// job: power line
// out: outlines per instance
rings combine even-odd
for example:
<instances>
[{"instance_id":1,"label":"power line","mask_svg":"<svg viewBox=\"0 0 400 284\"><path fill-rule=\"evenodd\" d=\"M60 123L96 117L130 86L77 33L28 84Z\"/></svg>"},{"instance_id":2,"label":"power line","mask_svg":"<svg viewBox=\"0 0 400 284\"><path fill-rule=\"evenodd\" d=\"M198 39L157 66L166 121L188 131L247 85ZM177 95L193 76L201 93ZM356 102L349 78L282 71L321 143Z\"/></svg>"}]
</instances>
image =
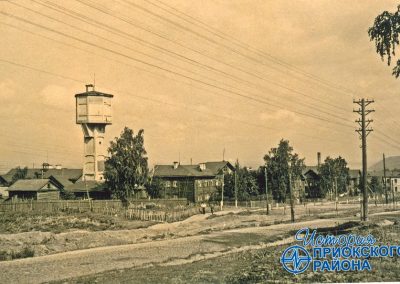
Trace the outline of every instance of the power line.
<instances>
[{"instance_id":1,"label":"power line","mask_svg":"<svg viewBox=\"0 0 400 284\"><path fill-rule=\"evenodd\" d=\"M129 24L137 28L145 31L156 36L173 43L184 48L201 55L220 63L240 71L246 74L267 82L271 84L278 84L274 81L266 79L263 75L259 75L253 72L250 72L244 69L222 61L213 57L211 57L203 52L199 52L199 51L189 47L176 41L177 40L172 40L166 36L160 34L131 21L116 15L109 12L105 9L101 7L96 6L90 1L85 2L80 0L74 0L86 6L94 9L112 17ZM280 84L279 83L279 87L287 89L287 86ZM304 93L300 95L304 95ZM294 90L289 90L292 91Z\"/></svg>"},{"instance_id":2,"label":"power line","mask_svg":"<svg viewBox=\"0 0 400 284\"><path fill-rule=\"evenodd\" d=\"M197 79L175 71L167 68L162 67L152 63L147 62L141 59L136 58L103 46L98 45L67 34L47 27L8 13L0 11L0 14L2 14L44 29L61 35L75 40L80 42L103 50L129 59L136 62L152 67L159 70L167 72L203 85L211 87L231 94L240 97L260 103L276 107L281 109L281 106L261 99L252 97L247 95L240 92L230 90L226 88ZM345 127L351 128L350 125L338 122L330 121L330 120L320 116L299 111L295 110L291 110L292 112L302 116L313 118L317 120L344 126Z\"/></svg>"},{"instance_id":3,"label":"power line","mask_svg":"<svg viewBox=\"0 0 400 284\"><path fill-rule=\"evenodd\" d=\"M181 29L191 33L211 43L221 46L230 51L241 56L259 64L260 64L277 71L282 71L277 68L271 66L262 61L260 61L255 58L245 54L236 49L232 48L232 46L230 45L222 44L209 37L197 32L197 31L193 30L167 18L160 15L152 11L134 3L129 1L124 0L120 0L131 6L146 12L147 13L155 17L157 17ZM75 0L80 2L83 0Z\"/></svg>"},{"instance_id":4,"label":"power line","mask_svg":"<svg viewBox=\"0 0 400 284\"><path fill-rule=\"evenodd\" d=\"M203 76L190 70L181 67L164 60L155 57L143 52L130 48L129 46L123 45L114 41L99 35L95 33L90 32L60 20L42 13L32 9L19 4L14 3L10 3L17 6L35 13L52 20L63 24L81 31L86 33L100 38L114 44L123 46L123 47L135 52L157 60L162 62L173 66L176 68L189 72L217 83L221 83L211 77ZM301 102L296 103L308 108L321 112L321 106L316 107L313 105ZM326 111L325 113L335 117L340 120L347 121L342 117L332 113ZM292 89L285 88L291 91L313 99L313 98L307 95ZM237 90L242 91L241 89L231 86L227 87L233 88ZM244 81L241 79L236 77L234 79L240 80ZM261 98L257 95L253 94L252 95ZM247 83L252 84L251 82L245 81ZM342 107L338 110L342 111ZM257 84L256 87L260 87ZM233 77L231 76L228 74L229 77ZM35 2L35 0L30 0Z\"/></svg>"},{"instance_id":5,"label":"power line","mask_svg":"<svg viewBox=\"0 0 400 284\"><path fill-rule=\"evenodd\" d=\"M327 80L323 79L319 77L314 74L309 73L295 66L264 51L261 51L225 33L218 30L204 22L167 4L162 1L158 0L153 0L169 8L170 10L164 8L160 6L149 0L143 0L146 2L189 23L197 26L204 29L209 32L222 39L230 42L240 46L248 51L250 51L265 57L275 63L283 66L289 69L294 72L297 72L303 75L319 82L337 90L341 89L347 93L343 94L353 93L353 91L345 87L331 82ZM185 17L186 17L192 20L187 20ZM171 12L171 10L172 10L178 13ZM184 15L184 17L179 15Z\"/></svg>"},{"instance_id":6,"label":"power line","mask_svg":"<svg viewBox=\"0 0 400 284\"><path fill-rule=\"evenodd\" d=\"M238 119L213 113L201 111L197 109L185 106L184 108L189 110L191 112L196 112L217 117L238 122L246 125L261 128L272 130L276 130L280 131L282 128L276 128L270 127L263 125L252 123ZM66 76L60 75L56 73L42 70L40 69L25 65L16 63L6 60L0 58L0 62L3 62L14 65L18 67L26 68L34 71L39 72L57 77L63 78L68 80L81 81L76 79L72 79ZM129 95L140 99L149 101L153 103L157 103L161 105L169 105L175 107L182 108L182 106L163 101L137 95L129 92L123 91L113 90L119 93L125 93ZM329 141L334 142L338 142L331 139L324 139L319 136L315 136L307 135L300 133L296 133L300 136L315 139ZM109 90L113 91L112 89Z\"/></svg>"},{"instance_id":7,"label":"power line","mask_svg":"<svg viewBox=\"0 0 400 284\"><path fill-rule=\"evenodd\" d=\"M99 28L118 33L119 36L132 40L133 39L151 48L179 59L180 60L184 60L197 65L202 68L213 71L228 77L236 82L240 81L256 88L265 88L257 84L255 84L240 77L228 73L222 70L193 59L149 42L130 34L105 24L99 22L94 19L70 10L55 4L47 2L49 5L41 3L36 0L30 0L38 4L69 16ZM316 97L316 98L305 93L268 79L263 76L259 76L248 71L247 74L283 89L288 91L327 105L335 108L334 112L343 112L343 107L332 104ZM239 69L231 65L228 67L234 68L242 72L247 72L242 69ZM331 112L329 108L319 105L318 108L321 109L323 108ZM305 104L301 102L299 103L306 107L310 107L310 104ZM220 60L212 59L219 63L226 64ZM97 36L96 34L91 33L92 35ZM169 40L175 43L177 41ZM319 110L314 107L313 110ZM114 16L115 17L121 20L121 18ZM207 77L205 78L209 79L211 78Z\"/></svg>"}]
</instances>

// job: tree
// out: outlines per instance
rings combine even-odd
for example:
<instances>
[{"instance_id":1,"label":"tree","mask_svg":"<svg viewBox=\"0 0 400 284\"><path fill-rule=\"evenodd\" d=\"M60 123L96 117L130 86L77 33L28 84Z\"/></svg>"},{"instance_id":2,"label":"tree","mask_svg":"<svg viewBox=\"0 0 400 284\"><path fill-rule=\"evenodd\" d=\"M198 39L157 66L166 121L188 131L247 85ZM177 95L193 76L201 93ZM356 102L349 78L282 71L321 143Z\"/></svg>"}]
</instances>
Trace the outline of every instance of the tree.
<instances>
[{"instance_id":1,"label":"tree","mask_svg":"<svg viewBox=\"0 0 400 284\"><path fill-rule=\"evenodd\" d=\"M293 153L293 148L289 145L289 141L282 139L279 144L277 148L272 148L269 153L264 156L264 160L266 164L267 170L267 174L270 179L268 182L268 188L269 192L272 192L273 198L279 202L286 202L286 196L290 193L289 182L289 170L290 170L292 181L299 179L305 166L304 163L304 158L300 159L297 153Z\"/></svg>"},{"instance_id":2,"label":"tree","mask_svg":"<svg viewBox=\"0 0 400 284\"><path fill-rule=\"evenodd\" d=\"M246 167L241 167L237 161L235 165L235 170L237 177L237 194L238 200L249 200L251 196L255 196L258 195L259 187L258 189L257 178L256 173L252 172ZM224 198L235 199L235 172L230 174L224 174Z\"/></svg>"},{"instance_id":3,"label":"tree","mask_svg":"<svg viewBox=\"0 0 400 284\"><path fill-rule=\"evenodd\" d=\"M382 193L382 189L383 189L381 181L377 176L372 176L370 183L369 181L369 186L371 190L374 194Z\"/></svg>"},{"instance_id":4,"label":"tree","mask_svg":"<svg viewBox=\"0 0 400 284\"><path fill-rule=\"evenodd\" d=\"M162 180L159 178L153 178L146 183L145 187L148 194L151 198L161 198L164 188Z\"/></svg>"},{"instance_id":5,"label":"tree","mask_svg":"<svg viewBox=\"0 0 400 284\"><path fill-rule=\"evenodd\" d=\"M135 137L133 130L125 127L119 138L115 137L115 141L110 142L110 147L108 148L109 156L106 160L105 165L105 173L106 185L115 197L120 199L126 203L128 197L132 195L137 187L142 186L146 183L148 175L148 160L144 146L144 139L143 135L144 131L141 129Z\"/></svg>"},{"instance_id":6,"label":"tree","mask_svg":"<svg viewBox=\"0 0 400 284\"><path fill-rule=\"evenodd\" d=\"M369 28L368 33L371 41L375 41L376 51L380 56L383 62L384 61L387 56L387 63L389 67L392 60L392 56L396 56L395 51L396 47L399 43L400 21L400 5L399 5L396 12L392 13L385 11L381 14L376 17L373 26ZM397 60L396 66L393 69L392 73L397 79L400 75L400 60Z\"/></svg>"},{"instance_id":7,"label":"tree","mask_svg":"<svg viewBox=\"0 0 400 284\"><path fill-rule=\"evenodd\" d=\"M11 183L13 184L15 182L20 179L25 179L27 175L28 171L28 169L29 168L25 167L23 169L19 167L18 168L17 166L16 171L13 176L12 179Z\"/></svg>"},{"instance_id":8,"label":"tree","mask_svg":"<svg viewBox=\"0 0 400 284\"><path fill-rule=\"evenodd\" d=\"M350 178L349 173L349 168L347 167L347 163L344 158L340 157L334 158L334 159L328 156L325 160L323 164L320 165L319 171L321 179L320 180L320 196L325 197L328 192L332 192L334 195L334 188L336 182L337 184L337 190L338 194L343 193L347 191L347 186L349 183Z\"/></svg>"}]
</instances>

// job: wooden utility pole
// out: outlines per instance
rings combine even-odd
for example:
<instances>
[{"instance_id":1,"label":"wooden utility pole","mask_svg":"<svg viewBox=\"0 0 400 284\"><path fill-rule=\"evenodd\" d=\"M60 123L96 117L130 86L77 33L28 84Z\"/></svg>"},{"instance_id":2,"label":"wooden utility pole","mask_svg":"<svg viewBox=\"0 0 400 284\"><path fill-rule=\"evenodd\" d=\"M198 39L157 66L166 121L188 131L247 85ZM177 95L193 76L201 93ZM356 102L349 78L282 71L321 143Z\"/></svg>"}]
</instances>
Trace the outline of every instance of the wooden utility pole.
<instances>
[{"instance_id":1,"label":"wooden utility pole","mask_svg":"<svg viewBox=\"0 0 400 284\"><path fill-rule=\"evenodd\" d=\"M269 215L269 205L268 190L268 182L267 173L267 169L266 165L264 169L265 177L265 185L266 201L266 214Z\"/></svg>"},{"instance_id":2,"label":"wooden utility pole","mask_svg":"<svg viewBox=\"0 0 400 284\"><path fill-rule=\"evenodd\" d=\"M390 184L390 190L392 194L392 197L393 209L395 209L395 199L394 188L392 179L393 175L393 170L391 171Z\"/></svg>"},{"instance_id":3,"label":"wooden utility pole","mask_svg":"<svg viewBox=\"0 0 400 284\"><path fill-rule=\"evenodd\" d=\"M335 208L337 215L338 213L338 189L337 178L335 175Z\"/></svg>"},{"instance_id":4,"label":"wooden utility pole","mask_svg":"<svg viewBox=\"0 0 400 284\"><path fill-rule=\"evenodd\" d=\"M221 194L221 198L220 207L221 211L223 210L223 206L224 192L224 174L222 174L222 183Z\"/></svg>"},{"instance_id":5,"label":"wooden utility pole","mask_svg":"<svg viewBox=\"0 0 400 284\"><path fill-rule=\"evenodd\" d=\"M385 203L388 204L388 196L387 187L386 172L385 154L383 152L383 163L384 177L384 181L385 197Z\"/></svg>"},{"instance_id":6,"label":"wooden utility pole","mask_svg":"<svg viewBox=\"0 0 400 284\"><path fill-rule=\"evenodd\" d=\"M294 202L292 186L292 181L291 168L289 165L289 172L288 170L289 180L289 188L290 202L291 218L291 222L294 223L295 221Z\"/></svg>"},{"instance_id":7,"label":"wooden utility pole","mask_svg":"<svg viewBox=\"0 0 400 284\"><path fill-rule=\"evenodd\" d=\"M361 221L368 221L368 203L367 180L367 146L366 139L369 133L373 131L371 128L368 128L369 124L374 120L366 120L366 116L370 113L375 111L373 110L367 110L366 107L370 104L374 102L375 101L363 99L356 101L354 99L353 103L357 104L361 107L357 110L352 111L358 113L362 118L355 121L360 125L361 128L356 130L360 135L362 142L362 181L363 197L362 216Z\"/></svg>"},{"instance_id":8,"label":"wooden utility pole","mask_svg":"<svg viewBox=\"0 0 400 284\"><path fill-rule=\"evenodd\" d=\"M235 206L237 209L238 205L238 195L237 180L237 170L236 168L234 175L234 179L235 195Z\"/></svg>"}]
</instances>

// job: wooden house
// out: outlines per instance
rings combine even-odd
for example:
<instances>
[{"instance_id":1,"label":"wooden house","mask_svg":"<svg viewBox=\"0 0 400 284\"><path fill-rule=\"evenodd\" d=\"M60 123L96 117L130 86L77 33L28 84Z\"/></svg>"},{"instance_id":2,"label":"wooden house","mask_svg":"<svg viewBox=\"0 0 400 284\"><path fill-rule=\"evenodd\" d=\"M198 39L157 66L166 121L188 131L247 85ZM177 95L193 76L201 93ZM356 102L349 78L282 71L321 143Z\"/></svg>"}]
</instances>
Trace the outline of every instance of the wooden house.
<instances>
[{"instance_id":1,"label":"wooden house","mask_svg":"<svg viewBox=\"0 0 400 284\"><path fill-rule=\"evenodd\" d=\"M9 198L14 199L23 199L46 200L56 200L60 199L60 188L54 182L49 179L21 179L23 180L18 180L10 186L7 190L9 194Z\"/></svg>"},{"instance_id":2,"label":"wooden house","mask_svg":"<svg viewBox=\"0 0 400 284\"><path fill-rule=\"evenodd\" d=\"M72 184L67 185L64 189L66 193L70 193L74 194L75 198L80 199L111 199L111 193L107 188L103 182L93 181L95 180L85 181L80 180Z\"/></svg>"},{"instance_id":3,"label":"wooden house","mask_svg":"<svg viewBox=\"0 0 400 284\"><path fill-rule=\"evenodd\" d=\"M207 201L211 196L215 192L222 187L223 184L224 174L231 174L235 169L233 165L226 161L219 162L207 162L196 165L182 165L175 161L172 165L156 165L154 168L153 178L158 178L162 181L163 187L163 192L160 194L165 198L185 198L190 202L198 202Z\"/></svg>"}]
</instances>

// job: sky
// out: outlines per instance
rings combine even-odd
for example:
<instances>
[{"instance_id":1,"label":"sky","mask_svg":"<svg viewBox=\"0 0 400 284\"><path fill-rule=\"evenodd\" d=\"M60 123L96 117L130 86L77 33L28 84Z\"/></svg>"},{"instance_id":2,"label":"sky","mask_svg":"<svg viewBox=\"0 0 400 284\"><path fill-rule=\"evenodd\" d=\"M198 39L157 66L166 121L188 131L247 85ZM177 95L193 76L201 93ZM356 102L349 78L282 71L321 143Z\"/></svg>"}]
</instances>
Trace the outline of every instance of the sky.
<instances>
[{"instance_id":1,"label":"sky","mask_svg":"<svg viewBox=\"0 0 400 284\"><path fill-rule=\"evenodd\" d=\"M282 139L287 139L307 165L316 165L318 151L323 158L343 156L352 168L361 168L361 149L357 129L354 99L366 98L376 100L370 107L376 111L368 116L375 121L370 125L376 130L368 136L368 161L371 165L381 159L383 152L387 157L399 154L400 129L397 116L400 110L399 81L391 75L391 68L379 58L367 33L376 16L386 10L395 11L398 4L394 1L350 1L306 0L302 1L230 0L185 1L181 0L118 0L110 1L72 0L63 2L52 0L0 1L0 120L0 173L14 166L38 166L45 162L71 167L83 167L83 132L75 122L75 94L85 91L85 84L95 83L96 90L113 94L113 124L106 127L106 141L114 140L126 126L137 132L144 128L145 145L150 164L169 164L179 160L183 164L222 160L238 161L243 165L254 167L262 166L264 155Z\"/></svg>"}]
</instances>

